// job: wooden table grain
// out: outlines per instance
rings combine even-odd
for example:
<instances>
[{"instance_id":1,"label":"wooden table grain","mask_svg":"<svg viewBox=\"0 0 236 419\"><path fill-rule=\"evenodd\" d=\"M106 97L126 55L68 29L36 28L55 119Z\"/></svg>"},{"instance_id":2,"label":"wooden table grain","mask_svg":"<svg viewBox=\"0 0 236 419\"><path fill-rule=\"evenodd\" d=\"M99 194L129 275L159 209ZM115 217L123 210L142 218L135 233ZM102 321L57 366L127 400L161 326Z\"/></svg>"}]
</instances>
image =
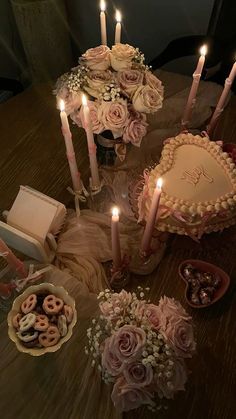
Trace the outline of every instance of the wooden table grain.
<instances>
[{"instance_id":1,"label":"wooden table grain","mask_svg":"<svg viewBox=\"0 0 236 419\"><path fill-rule=\"evenodd\" d=\"M142 279L142 284L151 288L151 299L156 303L162 294L178 299L193 316L197 345L197 353L190 363L191 373L186 388L186 392L179 393L174 400L168 402L168 409L154 414L144 408L122 415L126 419L140 418L181 419L234 419L236 415L236 342L235 333L236 305L235 301L236 289L236 227L232 227L220 233L215 233L203 237L199 245L189 238L172 235L164 257L154 273ZM60 123L50 85L39 85L29 89L0 106L0 212L10 207L18 191L19 184L27 184L69 205L73 203L73 199L66 190L66 186L70 184L70 176L65 154L64 144L60 132ZM39 364L44 370L43 376L50 388L50 374L55 373L55 367L60 368L60 355L57 356L57 365L52 361L52 357L46 357L42 360L29 360L26 356L18 354L15 349L9 364L7 354L12 345L8 340L6 324L0 326L0 364L2 369L0 373L0 414L3 419L80 419L115 418L113 411L108 412L106 400L109 394L105 391L100 393L100 408L88 417L85 412L81 415L76 409L77 391L80 387L73 381L69 390L54 392L52 397L37 390L41 382ZM184 300L184 285L178 276L178 267L180 262L190 258L198 258L215 263L226 271L231 276L231 285L225 297L211 308L200 310L189 309ZM215 138L222 139L227 142L236 142L236 100L233 96L215 132ZM87 180L89 164L87 154L86 140L83 132L73 127L73 135L79 167ZM35 370L34 383L24 383L24 364L30 361ZM132 278L130 289L136 288L141 279L137 275ZM21 368L21 378L12 379L16 365ZM76 370L77 351L71 359ZM77 345L74 337L69 345ZM27 398L27 385L31 386L28 393L31 397ZM29 403L29 408L21 408L25 403ZM92 386L90 391L97 391ZM45 403L47 408L41 409Z\"/></svg>"}]
</instances>

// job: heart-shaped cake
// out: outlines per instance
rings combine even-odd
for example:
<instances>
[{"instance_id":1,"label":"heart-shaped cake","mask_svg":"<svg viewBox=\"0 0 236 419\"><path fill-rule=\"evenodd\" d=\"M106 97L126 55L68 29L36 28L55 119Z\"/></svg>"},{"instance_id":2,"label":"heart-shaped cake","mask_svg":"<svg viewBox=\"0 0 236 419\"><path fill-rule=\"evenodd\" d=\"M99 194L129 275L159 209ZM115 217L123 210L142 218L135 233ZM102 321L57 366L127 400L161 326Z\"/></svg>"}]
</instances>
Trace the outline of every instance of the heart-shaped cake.
<instances>
[{"instance_id":1,"label":"heart-shaped cake","mask_svg":"<svg viewBox=\"0 0 236 419\"><path fill-rule=\"evenodd\" d=\"M236 167L228 153L222 151L222 147L215 142L211 141L207 137L195 136L189 133L183 133L169 140L163 148L160 163L150 172L149 176L145 176L146 180L143 190L138 199L139 219L147 219L157 179L162 178L163 184L156 226L158 230L190 235L199 238L203 233L221 230L236 222Z\"/></svg>"}]
</instances>

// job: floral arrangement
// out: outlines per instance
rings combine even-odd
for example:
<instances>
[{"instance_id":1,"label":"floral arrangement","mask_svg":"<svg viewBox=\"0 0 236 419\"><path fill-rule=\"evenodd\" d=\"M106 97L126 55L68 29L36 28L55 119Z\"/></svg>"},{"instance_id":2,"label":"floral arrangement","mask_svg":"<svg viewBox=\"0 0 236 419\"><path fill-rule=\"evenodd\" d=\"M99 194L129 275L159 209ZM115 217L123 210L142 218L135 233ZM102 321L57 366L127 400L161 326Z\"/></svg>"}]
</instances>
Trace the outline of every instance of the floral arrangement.
<instances>
[{"instance_id":1,"label":"floral arrangement","mask_svg":"<svg viewBox=\"0 0 236 419\"><path fill-rule=\"evenodd\" d=\"M136 146L140 146L142 139L146 134L148 125L147 121L146 114L155 112L162 107L163 95L163 86L160 80L152 74L150 70L144 63L144 56L138 49L126 44L117 44L110 48L104 45L89 49L79 59L79 65L60 77L57 82L55 92L57 96L65 101L65 108L67 113L78 126L84 126L83 121L83 113L81 109L82 93L87 93L90 97L88 104L90 110L93 132L99 134L109 130L112 134L114 139L120 138L125 143L131 143Z\"/></svg>"},{"instance_id":2,"label":"floral arrangement","mask_svg":"<svg viewBox=\"0 0 236 419\"><path fill-rule=\"evenodd\" d=\"M185 359L191 358L196 346L194 339L191 319L179 302L165 296L161 298L158 305L151 304L145 297L145 293L150 289L138 287L139 296L135 293L130 293L123 290L119 293L115 293L107 289L98 296L101 313L99 319L93 319L91 327L87 330L88 342L85 352L93 355L92 366L96 365L101 372L103 380L107 383L113 383L111 398L116 408L120 411L128 411L143 405L154 411L161 408L163 400L172 398L176 392L184 389L187 378Z\"/></svg>"}]
</instances>

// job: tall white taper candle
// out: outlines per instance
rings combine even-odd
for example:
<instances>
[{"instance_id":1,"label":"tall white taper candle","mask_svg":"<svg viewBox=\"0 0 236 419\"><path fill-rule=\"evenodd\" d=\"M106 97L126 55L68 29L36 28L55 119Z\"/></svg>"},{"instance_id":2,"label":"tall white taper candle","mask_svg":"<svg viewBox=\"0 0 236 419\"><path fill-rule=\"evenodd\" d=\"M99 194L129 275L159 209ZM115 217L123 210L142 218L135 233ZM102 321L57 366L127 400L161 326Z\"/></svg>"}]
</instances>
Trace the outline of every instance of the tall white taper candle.
<instances>
[{"instance_id":1,"label":"tall white taper candle","mask_svg":"<svg viewBox=\"0 0 236 419\"><path fill-rule=\"evenodd\" d=\"M112 252L113 266L115 270L119 269L121 266L121 251L120 246L119 227L119 211L117 207L114 207L112 210L111 232L112 244Z\"/></svg>"},{"instance_id":2,"label":"tall white taper candle","mask_svg":"<svg viewBox=\"0 0 236 419\"><path fill-rule=\"evenodd\" d=\"M106 45L107 45L107 40L106 23L106 16L105 12L106 8L106 5L104 0L101 0L100 3L100 17L101 35L101 44Z\"/></svg>"},{"instance_id":3,"label":"tall white taper candle","mask_svg":"<svg viewBox=\"0 0 236 419\"><path fill-rule=\"evenodd\" d=\"M116 10L116 20L117 24L116 22L115 35L115 44L120 43L121 41L121 14L119 10Z\"/></svg>"}]
</instances>

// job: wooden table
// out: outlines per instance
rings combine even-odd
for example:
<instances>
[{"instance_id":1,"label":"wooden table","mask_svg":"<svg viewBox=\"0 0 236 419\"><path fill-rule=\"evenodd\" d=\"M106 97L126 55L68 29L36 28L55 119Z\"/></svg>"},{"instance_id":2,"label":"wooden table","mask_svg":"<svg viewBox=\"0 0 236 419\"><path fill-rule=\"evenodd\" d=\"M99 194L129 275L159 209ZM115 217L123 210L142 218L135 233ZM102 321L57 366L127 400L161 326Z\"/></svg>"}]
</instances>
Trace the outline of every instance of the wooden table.
<instances>
[{"instance_id":1,"label":"wooden table","mask_svg":"<svg viewBox=\"0 0 236 419\"><path fill-rule=\"evenodd\" d=\"M236 308L235 300L236 286L236 227L203 237L200 244L196 244L190 238L173 235L164 258L154 273L142 279L143 285L151 287L151 298L156 303L162 294L175 297L189 310L193 317L197 343L197 353L190 366L192 372L189 379L186 392L178 394L174 401L168 402L168 410L153 415L144 408L123 415L124 418L197 419L232 419L236 417L236 347L235 330ZM83 399L84 407L78 406L78 393L87 386L83 382L83 372L86 367L86 362L79 344L79 324L71 341L57 354L36 359L19 354L7 337L7 323L3 322L0 327L0 411L2 419L81 419L114 418L116 415L109 402L109 393L103 384L97 391L91 374L91 383L87 383L88 394L94 391L94 411L88 417L86 391ZM19 184L27 184L69 205L73 202L65 188L70 182L70 177L61 136L59 118L54 99L51 95L51 86L43 85L29 89L0 106L1 143L0 164L0 211L10 207L17 193ZM231 286L224 298L214 306L208 309L200 310L189 309L184 300L184 285L178 277L178 264L188 258L199 258L215 263L227 271L231 278ZM236 99L233 98L223 116L217 129L216 136L232 143L236 138ZM85 178L88 174L88 162L85 135L74 127L73 135L80 168ZM135 289L140 280L137 276L132 279L131 289ZM63 354L68 356L68 369L63 363ZM87 318L80 321L88 322L91 314L87 313ZM31 383L27 381L28 374L33 378ZM46 379L48 392L44 392ZM62 376L66 371L68 376Z\"/></svg>"}]
</instances>

